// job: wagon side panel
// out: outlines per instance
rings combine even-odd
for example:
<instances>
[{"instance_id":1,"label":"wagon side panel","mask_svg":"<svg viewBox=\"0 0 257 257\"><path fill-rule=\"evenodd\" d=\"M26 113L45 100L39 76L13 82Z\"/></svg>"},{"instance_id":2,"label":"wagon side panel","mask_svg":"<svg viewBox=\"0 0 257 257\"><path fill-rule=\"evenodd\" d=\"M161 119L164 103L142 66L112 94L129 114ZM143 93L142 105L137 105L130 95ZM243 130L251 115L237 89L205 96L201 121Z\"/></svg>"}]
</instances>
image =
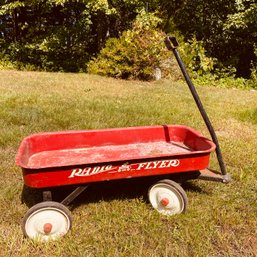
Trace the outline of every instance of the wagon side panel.
<instances>
[{"instance_id":1,"label":"wagon side panel","mask_svg":"<svg viewBox=\"0 0 257 257\"><path fill-rule=\"evenodd\" d=\"M79 184L120 179L125 179L137 177L151 176L169 174L199 170L207 168L209 163L210 155L195 155L197 156L165 159L149 160L145 159L131 162L105 163L93 165L82 165L70 167L64 167L48 169L41 169L37 170L29 169L23 169L23 176L25 184L30 187L40 188L57 186Z\"/></svg>"}]
</instances>

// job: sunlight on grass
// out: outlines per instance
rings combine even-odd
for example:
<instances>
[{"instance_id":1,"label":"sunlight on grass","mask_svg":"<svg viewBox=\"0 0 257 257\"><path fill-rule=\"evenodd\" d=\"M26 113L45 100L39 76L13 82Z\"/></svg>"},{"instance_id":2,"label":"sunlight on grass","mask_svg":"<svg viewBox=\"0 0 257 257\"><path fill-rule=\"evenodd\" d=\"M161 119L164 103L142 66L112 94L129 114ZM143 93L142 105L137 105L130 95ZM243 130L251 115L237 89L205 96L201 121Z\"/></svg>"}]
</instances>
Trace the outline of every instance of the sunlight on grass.
<instances>
[{"instance_id":1,"label":"sunlight on grass","mask_svg":"<svg viewBox=\"0 0 257 257\"><path fill-rule=\"evenodd\" d=\"M239 118L243 121L245 121L249 122L253 124L257 124L257 108L252 108L254 109L249 110L239 113Z\"/></svg>"}]
</instances>

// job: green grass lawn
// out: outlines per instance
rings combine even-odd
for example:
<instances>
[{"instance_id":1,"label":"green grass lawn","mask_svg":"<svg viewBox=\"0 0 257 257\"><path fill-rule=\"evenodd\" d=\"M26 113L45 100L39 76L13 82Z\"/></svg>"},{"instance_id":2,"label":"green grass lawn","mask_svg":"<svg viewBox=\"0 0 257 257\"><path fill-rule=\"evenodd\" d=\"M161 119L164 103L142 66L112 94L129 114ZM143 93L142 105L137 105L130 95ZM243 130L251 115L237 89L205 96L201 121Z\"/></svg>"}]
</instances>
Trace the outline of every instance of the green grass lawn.
<instances>
[{"instance_id":1,"label":"green grass lawn","mask_svg":"<svg viewBox=\"0 0 257 257\"><path fill-rule=\"evenodd\" d=\"M16 166L14 161L19 144L24 137L37 132L120 127L161 124L182 124L193 127L208 137L210 137L185 83L166 80L149 83L116 80L82 74L47 73L8 71L0 71L0 211L1 215L0 230L0 256L7 257L22 256L60 256L64 257L73 256L127 256L131 257L144 256L214 256L257 256L257 97L257 91L252 91L196 86L217 133L228 171L234 180L229 184L225 184L202 181L187 182L184 186L189 199L189 205L186 214L169 217L159 215L145 199L147 188L129 183L109 184L99 187L93 187L75 200L72 212L73 220L73 229L63 238L57 241L45 243L34 242L23 237L20 225L22 218L29 207L20 202L23 189L22 171ZM31 190L27 202L36 202L38 191ZM215 155L212 155L211 165L214 169L218 167Z\"/></svg>"}]
</instances>

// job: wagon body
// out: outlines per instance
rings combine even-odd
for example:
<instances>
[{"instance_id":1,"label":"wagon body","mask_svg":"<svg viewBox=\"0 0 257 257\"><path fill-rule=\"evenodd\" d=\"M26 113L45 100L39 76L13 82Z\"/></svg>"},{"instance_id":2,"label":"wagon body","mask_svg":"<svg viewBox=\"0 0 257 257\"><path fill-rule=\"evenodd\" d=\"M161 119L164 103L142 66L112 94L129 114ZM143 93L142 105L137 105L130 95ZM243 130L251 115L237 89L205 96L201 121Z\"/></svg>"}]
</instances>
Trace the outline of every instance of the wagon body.
<instances>
[{"instance_id":1,"label":"wagon body","mask_svg":"<svg viewBox=\"0 0 257 257\"><path fill-rule=\"evenodd\" d=\"M215 150L215 144L211 141L205 138L199 133L191 128L185 126L175 125L166 125L162 126L154 126L108 129L71 131L44 133L32 135L24 139L21 144L16 157L16 164L22 167L24 182L29 187L40 188L67 185L80 184L101 181L167 174L199 170L207 168L209 163L210 153Z\"/></svg>"}]
</instances>

